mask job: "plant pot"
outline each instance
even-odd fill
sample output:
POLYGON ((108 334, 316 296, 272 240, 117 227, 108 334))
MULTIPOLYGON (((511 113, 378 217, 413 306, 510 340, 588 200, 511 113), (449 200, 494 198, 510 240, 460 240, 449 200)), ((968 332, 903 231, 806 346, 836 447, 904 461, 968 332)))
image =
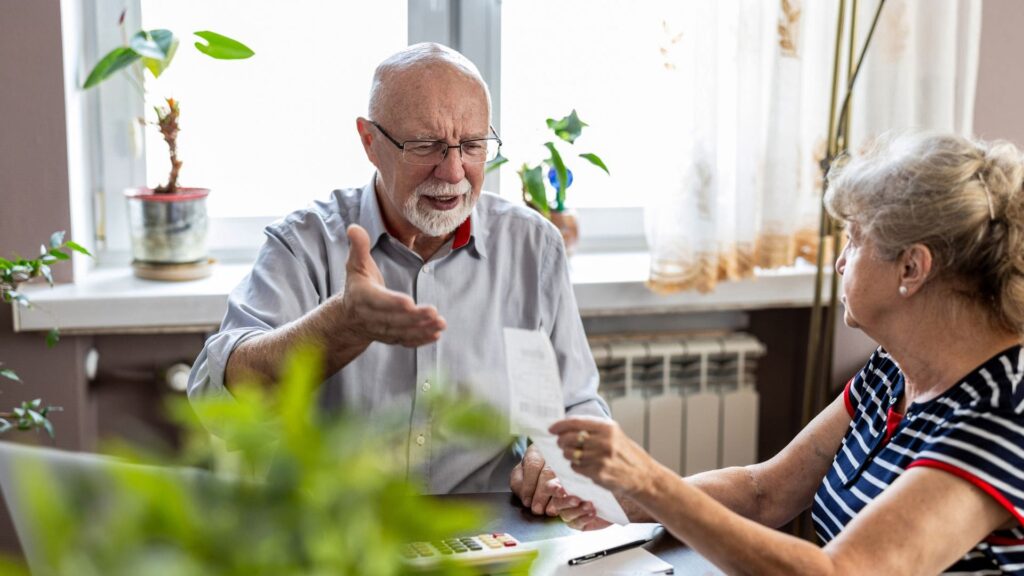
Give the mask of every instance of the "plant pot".
POLYGON ((549 217, 550 221, 558 228, 562 235, 567 254, 572 254, 574 251, 579 239, 579 227, 577 215, 573 210, 565 210, 563 211, 551 211, 549 217))
POLYGON ((156 194, 151 188, 135 188, 124 191, 127 197, 133 261, 133 267, 136 275, 145 278, 165 280, 184 280, 204 277, 210 274, 207 247, 208 223, 206 205, 209 190, 204 188, 180 188, 177 194, 156 194))

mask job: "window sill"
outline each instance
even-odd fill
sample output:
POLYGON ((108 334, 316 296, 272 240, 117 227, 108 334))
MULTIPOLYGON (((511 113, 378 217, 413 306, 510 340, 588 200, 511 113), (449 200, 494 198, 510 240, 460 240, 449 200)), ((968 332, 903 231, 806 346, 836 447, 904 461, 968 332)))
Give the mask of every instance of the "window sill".
MULTIPOLYGON (((249 271, 251 264, 217 264, 211 277, 190 282, 158 282, 135 278, 128 267, 97 268, 81 281, 50 288, 44 285, 26 286, 23 291, 35 304, 30 310, 15 306, 13 318, 15 332, 47 330, 57 324, 65 334, 166 333, 209 332, 217 329, 225 312, 227 295, 249 271)), ((652 293, 645 285, 650 259, 646 252, 577 254, 571 258, 571 275, 581 314, 585 317, 693 312, 729 311, 808 306, 813 301, 814 269, 809 265, 759 272, 755 278, 720 284, 713 293, 684 292, 665 296, 652 293)))

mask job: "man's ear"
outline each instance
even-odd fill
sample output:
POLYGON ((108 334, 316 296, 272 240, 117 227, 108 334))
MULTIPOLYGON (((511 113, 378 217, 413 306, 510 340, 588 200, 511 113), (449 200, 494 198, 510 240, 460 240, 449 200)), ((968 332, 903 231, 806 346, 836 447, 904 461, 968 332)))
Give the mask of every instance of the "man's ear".
POLYGON ((377 166, 377 158, 371 146, 376 135, 373 131, 373 127, 369 120, 359 116, 356 120, 357 131, 366 154, 371 163, 377 166))
POLYGON ((906 248, 900 257, 900 285, 907 288, 907 296, 912 295, 921 290, 931 275, 933 260, 931 250, 923 244, 918 243, 906 248))

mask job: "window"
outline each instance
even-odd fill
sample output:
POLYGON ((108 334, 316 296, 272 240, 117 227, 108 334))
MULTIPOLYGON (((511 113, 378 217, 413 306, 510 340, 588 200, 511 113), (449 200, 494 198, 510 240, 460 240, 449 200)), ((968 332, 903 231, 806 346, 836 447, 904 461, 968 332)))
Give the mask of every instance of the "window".
MULTIPOLYGON (((134 11, 141 14, 141 22, 126 24, 126 30, 164 28, 174 31, 181 43, 171 66, 156 82, 147 74, 146 119, 153 120, 153 106, 172 96, 181 103, 179 155, 183 162, 180 185, 209 187, 210 248, 224 257, 252 255, 262 239, 262 226, 314 200, 327 198, 333 189, 367 183, 373 172, 356 134, 354 118, 366 114, 367 96, 374 68, 380 60, 407 44, 407 0, 376 0, 372 2, 342 2, 319 0, 288 4, 267 0, 225 0, 212 3, 204 0, 141 0, 141 6, 127 8, 130 20, 134 11), (257 52, 253 59, 235 62, 214 61, 190 46, 198 39, 191 32, 209 29, 243 41, 257 52)), ((166 181, 169 170, 168 149, 155 128, 144 129, 145 155, 132 154, 131 121, 143 112, 136 91, 126 82, 103 88, 103 158, 108 261, 124 260, 128 249, 122 188, 144 182, 150 187, 166 181), (135 108, 138 112, 113 119, 119 108, 135 108)), ((121 41, 116 25, 119 9, 112 13, 99 3, 96 29, 108 36, 99 40, 101 54, 121 41)))
MULTIPOLYGON (((497 0, 378 0, 370 3, 315 0, 288 5, 270 0, 224 0, 213 3, 202 0, 136 0, 128 3, 126 30, 168 28, 182 41, 173 64, 159 80, 148 80, 145 104, 127 81, 112 81, 100 86, 99 113, 100 185, 96 204, 102 207, 98 229, 105 231, 101 263, 127 263, 129 251, 123 188, 145 184, 152 187, 166 180, 169 169, 166 146, 154 128, 138 129, 134 120, 172 96, 181 104, 179 155, 183 162, 180 185, 209 187, 210 249, 220 259, 251 258, 263 239, 262 228, 270 222, 315 200, 326 199, 332 189, 365 184, 373 171, 358 140, 353 119, 365 114, 370 80, 378 61, 410 43, 431 40, 454 46, 475 61, 492 89, 494 122, 507 146, 504 154, 513 160, 484 185, 518 201, 520 187, 515 170, 524 161, 537 162, 543 154, 544 118, 562 115, 575 107, 591 127, 577 147, 600 154, 612 170, 611 179, 581 160, 570 195, 571 207, 584 209, 583 249, 641 246, 645 182, 643 168, 658 146, 636 147, 635 112, 623 106, 621 95, 608 88, 606 68, 615 70, 616 86, 642 84, 659 69, 657 46, 653 41, 634 46, 651 32, 634 25, 620 43, 606 41, 612 27, 621 23, 621 10, 594 10, 583 0, 548 3, 532 0, 501 3, 497 0), (257 52, 253 59, 239 62, 213 61, 191 48, 198 30, 212 30, 243 41, 257 52), (555 60, 572 73, 569 79, 544 63, 555 60), (563 34, 561 22, 575 22, 571 35, 563 34), (640 71, 635 64, 641 56, 649 61, 640 71), (634 207, 626 212, 609 208, 634 207)), ((95 6, 97 54, 122 42, 116 23, 122 6, 98 1, 95 6)))
MULTIPOLYGON (((335 188, 367 182, 374 168, 367 160, 355 131, 354 118, 365 114, 370 79, 377 62, 406 44, 406 0, 397 0, 351 3, 325 0, 287 4, 271 1, 143 0, 142 7, 143 29, 167 27, 179 34, 183 43, 167 73, 155 82, 147 93, 147 111, 172 94, 182 107, 182 127, 178 143, 185 162, 182 182, 212 188, 207 207, 211 218, 283 215, 315 199, 323 199, 335 188), (242 40, 258 53, 251 61, 217 62, 184 45, 196 40, 190 32, 209 29, 242 40)), ((149 186, 166 177, 169 167, 165 146, 157 131, 147 129, 146 154, 149 186)))
POLYGON ((545 125, 545 118, 560 118, 574 109, 590 127, 585 128, 574 153, 595 152, 610 167, 610 177, 581 159, 573 159, 574 182, 567 192, 568 205, 577 208, 615 208, 644 206, 649 192, 664 184, 664 174, 650 168, 672 161, 672 155, 680 152, 673 135, 660 129, 658 119, 661 110, 671 109, 673 93, 655 88, 666 83, 665 57, 660 50, 671 42, 671 31, 662 22, 676 20, 685 3, 674 0, 655 0, 628 4, 604 0, 520 0, 502 3, 501 32, 502 119, 503 155, 510 159, 501 177, 501 190, 517 193, 521 186, 516 172, 525 160, 534 163, 547 156, 543 143, 554 137, 545 125))

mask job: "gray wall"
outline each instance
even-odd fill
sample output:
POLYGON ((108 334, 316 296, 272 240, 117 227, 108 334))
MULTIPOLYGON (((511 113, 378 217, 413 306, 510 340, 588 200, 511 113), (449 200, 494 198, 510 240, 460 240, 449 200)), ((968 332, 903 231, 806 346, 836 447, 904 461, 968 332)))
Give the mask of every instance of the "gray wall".
POLYGON ((1021 40, 1024 23, 1024 3, 1019 0, 984 0, 983 5, 983 20, 974 122, 974 132, 984 139, 1008 139, 1020 146, 1024 145, 1024 106, 1020 97, 1024 92, 1024 44, 1021 40))

